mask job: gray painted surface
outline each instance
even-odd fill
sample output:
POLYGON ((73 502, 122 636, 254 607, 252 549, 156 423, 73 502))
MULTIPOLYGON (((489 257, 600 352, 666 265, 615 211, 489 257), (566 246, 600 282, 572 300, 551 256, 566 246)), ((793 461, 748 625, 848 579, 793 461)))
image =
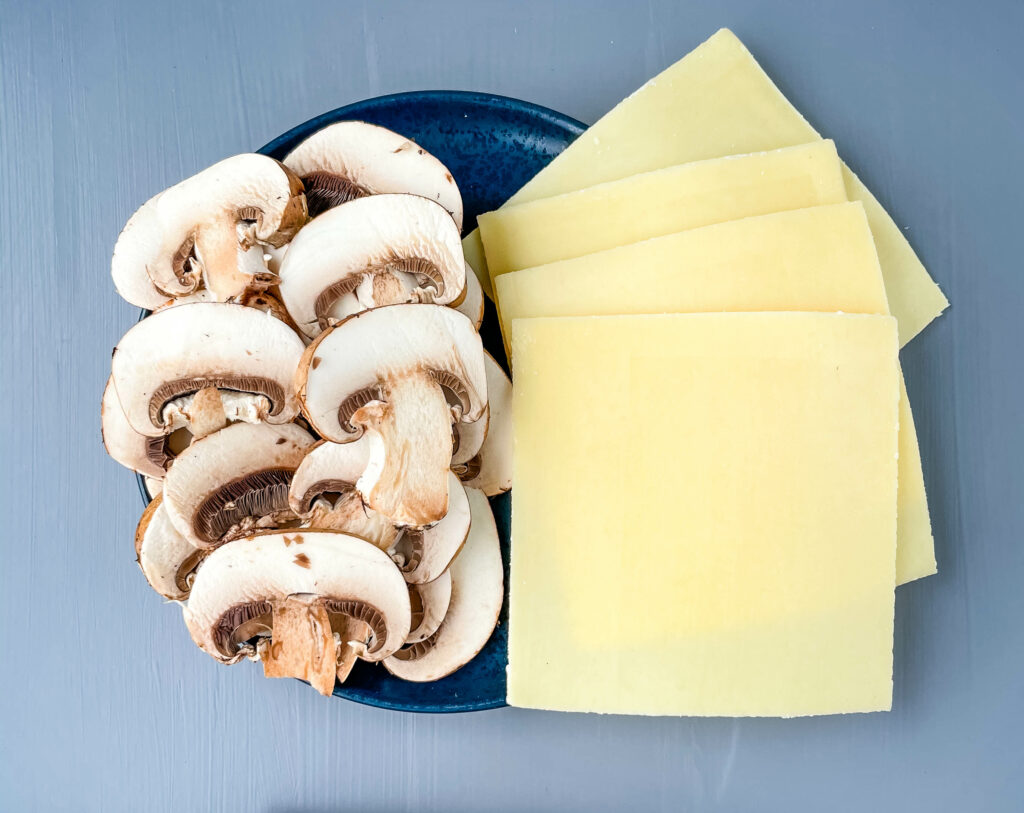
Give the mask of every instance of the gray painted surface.
POLYGON ((1024 753, 1024 596, 1022 383, 1021 154, 1024 8, 1018 2, 740 2, 302 3, 145 3, 0 0, 0 418, 0 540, 0 808, 7 810, 409 810, 642 809, 1018 810, 1024 807, 1020 770, 1024 753), (111 347, 136 316, 109 285, 108 258, 119 227, 138 204, 161 188, 229 154, 252 149, 313 114, 366 96, 420 88, 476 89, 522 97, 589 121, 722 25, 732 26, 816 127, 837 139, 842 153, 892 210, 954 306, 903 353, 922 446, 942 573, 898 590, 895 707, 891 714, 790 721, 608 718, 508 710, 451 717, 406 716, 323 699, 295 681, 264 681, 253 667, 222 668, 190 645, 176 610, 157 601, 134 566, 130 542, 140 506, 132 476, 103 457, 96 416, 111 347))

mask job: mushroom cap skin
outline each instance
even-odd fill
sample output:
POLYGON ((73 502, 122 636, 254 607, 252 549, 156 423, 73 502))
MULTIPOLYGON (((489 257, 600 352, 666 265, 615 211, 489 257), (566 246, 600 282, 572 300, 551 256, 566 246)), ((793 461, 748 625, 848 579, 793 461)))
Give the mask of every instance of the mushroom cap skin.
POLYGON ((471 510, 466 490, 453 473, 449 472, 448 490, 449 494, 449 507, 444 517, 433 526, 420 530, 405 530, 404 539, 399 539, 395 546, 399 551, 406 547, 410 557, 401 567, 406 582, 422 584, 433 581, 446 571, 465 543, 471 530, 471 510))
POLYGON ((409 584, 410 600, 413 606, 412 619, 413 626, 406 640, 406 645, 420 642, 434 634, 446 615, 451 600, 451 576, 447 570, 433 581, 423 584, 409 584))
POLYGON ((463 213, 461 194, 450 172, 439 160, 410 140, 386 128, 360 121, 345 121, 327 126, 305 139, 284 158, 284 164, 304 180, 311 216, 354 198, 385 193, 406 193, 418 195, 437 202, 448 211, 461 232, 463 213))
POLYGON ((462 301, 454 305, 455 309, 462 313, 473 322, 475 329, 479 332, 484 316, 485 297, 475 271, 466 262, 465 267, 465 287, 462 301))
POLYGON ((146 202, 133 213, 120 233, 115 246, 111 262, 111 275, 118 294, 128 302, 142 308, 154 310, 166 302, 168 295, 157 288, 146 269, 146 258, 158 255, 162 249, 164 236, 157 209, 159 194, 146 202))
POLYGON ((466 270, 458 227, 445 209, 432 201, 412 194, 381 194, 357 199, 328 210, 307 224, 290 244, 280 267, 280 291, 285 305, 301 331, 312 339, 332 323, 366 308, 420 301, 425 297, 438 304, 451 304, 461 296, 466 286, 466 270))
POLYGON ((153 437, 166 434, 171 430, 163 421, 163 410, 172 400, 207 387, 265 396, 271 404, 264 420, 274 424, 288 423, 296 417, 299 405, 291 388, 292 378, 305 346, 296 333, 271 314, 236 304, 207 302, 189 304, 163 309, 135 324, 119 342, 112 360, 112 376, 119 400, 129 423, 138 433, 153 437))
POLYGON ((177 531, 167 513, 162 498, 158 495, 148 505, 137 527, 135 540, 138 563, 150 586, 164 598, 174 601, 184 601, 188 599, 191 583, 197 570, 210 551, 196 547, 177 531))
POLYGON ((470 320, 454 309, 432 304, 400 304, 361 312, 323 332, 305 350, 295 375, 295 387, 305 416, 313 430, 325 438, 342 444, 360 437, 361 431, 347 421, 353 413, 371 400, 387 400, 382 388, 388 378, 427 373, 456 396, 461 405, 463 421, 472 422, 481 417, 487 402, 482 343, 470 320))
POLYGON ((463 481, 466 486, 482 490, 489 497, 508 491, 512 486, 513 427, 512 422, 512 382, 490 354, 486 354, 485 362, 488 396, 489 421, 486 436, 475 459, 467 462, 467 476, 463 481))
POLYGON ((102 396, 101 409, 101 430, 103 442, 108 455, 122 465, 149 478, 162 480, 171 461, 162 437, 151 437, 138 433, 129 423, 122 408, 112 381, 109 377, 102 396))
POLYGON ((439 628, 428 638, 404 647, 384 661, 384 667, 396 677, 415 682, 430 682, 449 675, 470 661, 483 647, 491 636, 498 619, 503 599, 503 566, 497 531, 487 498, 478 490, 470 488, 467 492, 472 511, 472 528, 462 550, 449 569, 452 583, 449 608, 439 628))
POLYGON ((289 241, 306 220, 306 205, 301 182, 293 173, 276 160, 257 154, 242 154, 225 159, 157 195, 143 205, 121 233, 112 259, 112 275, 119 292, 130 302, 149 308, 154 307, 152 291, 146 286, 146 278, 154 290, 173 297, 189 295, 204 285, 223 301, 242 294, 250 285, 265 286, 275 277, 268 272, 261 245, 279 246, 289 241))
POLYGON ((231 631, 224 632, 233 611, 240 607, 269 608, 271 603, 291 595, 315 595, 332 602, 357 604, 376 625, 373 643, 361 657, 374 662, 387 657, 402 645, 409 633, 411 617, 407 586, 398 569, 387 554, 363 540, 339 532, 303 530, 263 534, 222 546, 211 553, 196 577, 184 615, 186 624, 195 643, 214 658, 229 664, 254 653, 250 647, 237 647, 233 652, 226 642, 231 631))
POLYGON ((280 425, 236 423, 194 442, 178 456, 164 479, 163 500, 169 517, 179 532, 197 547, 213 547, 252 530, 252 525, 242 524, 250 516, 269 517, 286 512, 289 519, 294 519, 288 507, 287 498, 292 475, 314 441, 311 435, 295 424, 280 425))

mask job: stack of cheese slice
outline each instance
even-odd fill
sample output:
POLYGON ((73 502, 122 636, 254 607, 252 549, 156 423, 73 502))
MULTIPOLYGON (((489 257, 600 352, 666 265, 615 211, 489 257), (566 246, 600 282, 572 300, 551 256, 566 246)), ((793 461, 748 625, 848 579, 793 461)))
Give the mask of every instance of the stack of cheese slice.
POLYGON ((821 140, 788 105, 735 37, 724 30, 610 113, 523 190, 533 198, 479 218, 486 265, 513 362, 515 439, 508 697, 513 706, 625 713, 788 716, 888 709, 891 703, 894 587, 936 571, 917 437, 898 362, 899 338, 910 339, 946 304, 887 214, 841 163, 831 141, 821 140), (636 162, 623 140, 669 161, 678 154, 706 159, 659 168, 636 162), (754 143, 794 141, 805 126, 804 144, 718 158, 754 143), (665 115, 680 94, 687 101, 690 127, 665 115), (613 167, 584 154, 604 143, 613 167), (647 115, 624 128, 621 108, 647 115), (775 109, 779 118, 792 126, 767 127, 775 109))

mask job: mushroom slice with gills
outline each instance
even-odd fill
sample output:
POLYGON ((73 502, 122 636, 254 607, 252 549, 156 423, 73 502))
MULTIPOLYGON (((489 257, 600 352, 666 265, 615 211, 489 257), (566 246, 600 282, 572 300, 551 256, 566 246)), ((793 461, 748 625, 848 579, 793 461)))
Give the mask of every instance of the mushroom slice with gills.
POLYGON ((487 498, 479 490, 469 489, 468 494, 473 516, 470 534, 462 550, 451 566, 451 595, 448 610, 438 629, 428 638, 405 646, 384 661, 385 668, 395 676, 409 681, 428 682, 447 676, 472 660, 488 641, 497 622, 503 599, 503 566, 497 531, 487 498))
POLYGON ((121 234, 112 260, 112 274, 119 291, 130 301, 143 307, 155 306, 144 279, 149 278, 154 289, 172 297, 188 296, 204 286, 221 302, 238 297, 251 287, 260 288, 276 283, 276 276, 268 270, 264 246, 280 246, 288 242, 307 220, 303 187, 297 176, 272 158, 255 154, 243 154, 228 158, 160 193, 144 205, 121 234))
POLYGON ((196 572, 210 551, 195 546, 178 531, 170 520, 160 494, 149 503, 143 514, 136 531, 135 542, 137 561, 150 586, 159 594, 172 601, 184 601, 188 598, 196 572))
POLYGON ((457 422, 454 426, 452 468, 461 476, 466 476, 467 466, 479 453, 488 432, 490 410, 487 406, 482 417, 473 423, 457 422))
POLYGON ((302 178, 311 216, 316 216, 333 207, 357 198, 385 193, 408 193, 425 197, 438 203, 448 211, 461 232, 463 211, 461 195, 451 173, 439 160, 409 139, 383 127, 359 121, 346 121, 329 125, 305 139, 284 158, 284 164, 302 178))
MULTIPOLYGON (((288 423, 296 417, 299 405, 292 391, 292 377, 304 349, 303 341, 287 325, 265 312, 237 304, 206 302, 165 308, 136 323, 124 336, 113 353, 112 376, 117 395, 129 423, 138 433, 155 438, 191 425, 191 402, 202 389, 216 389, 220 397, 222 414, 211 416, 222 424, 229 421, 288 423)), ((208 408, 215 399, 203 397, 208 408)))
POLYGON ((168 448, 167 437, 150 437, 137 432, 128 422, 117 395, 112 379, 108 379, 103 393, 101 405, 101 430, 103 442, 108 455, 122 465, 149 478, 161 481, 173 458, 168 448))
POLYGON ((465 285, 464 294, 461 301, 452 306, 467 317, 474 325, 475 329, 479 331, 484 317, 484 293, 475 272, 467 263, 465 269, 465 285))
POLYGON ((288 494, 294 472, 314 440, 305 430, 293 424, 280 425, 238 423, 194 442, 178 456, 165 478, 163 497, 169 517, 179 531, 197 547, 211 548, 261 529, 288 527, 299 523, 288 504, 288 494))
POLYGON ((486 434, 478 454, 455 469, 466 486, 482 490, 486 496, 493 496, 508 491, 512 486, 512 462, 513 440, 512 415, 512 382, 491 355, 485 354, 489 420, 486 434))
POLYGON ((302 521, 304 527, 319 528, 341 531, 362 538, 383 550, 388 550, 398 537, 399 531, 389 519, 365 505, 355 486, 369 459, 369 440, 364 437, 350 443, 338 444, 327 441, 320 441, 311 446, 296 470, 291 483, 288 506, 302 521))
POLYGON ((449 472, 449 496, 448 511, 440 521, 426 529, 405 529, 390 551, 408 583, 428 583, 438 578, 449 566, 464 544, 471 529, 471 511, 465 489, 454 474, 449 472))
MULTIPOLYGON (((269 313, 293 329, 297 330, 291 318, 282 302, 268 290, 252 290, 246 292, 237 299, 235 303, 269 313)), ((214 295, 206 289, 201 289, 192 294, 175 299, 167 299, 158 307, 151 310, 155 312, 182 305, 203 302, 216 302, 214 295)))
POLYGON ((486 407, 484 356, 480 338, 467 317, 450 308, 433 304, 402 304, 364 311, 323 332, 305 351, 296 374, 296 389, 306 419, 320 436, 344 444, 368 433, 370 445, 369 461, 356 485, 367 504, 399 525, 422 528, 440 520, 447 513, 449 471, 453 448, 452 420, 477 421, 486 407))
POLYGON ((411 629, 406 641, 406 645, 421 642, 435 633, 446 615, 451 597, 451 575, 446 571, 433 581, 423 584, 409 584, 409 591, 411 610, 411 629))
POLYGON ((167 301, 169 294, 159 289, 147 271, 147 258, 156 256, 162 251, 164 236, 157 209, 158 194, 142 205, 129 219, 123 228, 116 243, 111 263, 111 273, 116 290, 121 297, 130 303, 149 310, 155 310, 167 301))
POLYGON ((425 198, 407 194, 384 194, 354 200, 316 217, 294 238, 280 267, 280 290, 284 303, 300 329, 310 338, 354 313, 381 306, 411 302, 451 303, 461 296, 467 282, 459 231, 451 216, 441 206, 425 198))
POLYGON ((325 695, 331 692, 337 672, 347 673, 353 656, 376 662, 393 654, 409 635, 411 617, 408 590, 396 566, 384 552, 358 538, 337 532, 304 530, 263 534, 213 550, 197 575, 183 616, 195 644, 219 661, 232 664, 245 657, 263 660, 268 675, 298 677, 309 680, 325 695))

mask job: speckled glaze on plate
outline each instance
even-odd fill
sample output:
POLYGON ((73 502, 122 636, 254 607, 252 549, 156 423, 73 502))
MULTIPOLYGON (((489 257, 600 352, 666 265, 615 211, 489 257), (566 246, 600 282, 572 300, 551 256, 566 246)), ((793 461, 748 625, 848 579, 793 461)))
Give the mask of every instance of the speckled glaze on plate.
MULTIPOLYGON (((477 215, 497 208, 582 133, 586 125, 552 110, 515 99, 480 93, 449 91, 419 91, 372 98, 322 114, 286 132, 258 151, 280 160, 301 141, 326 125, 345 120, 360 120, 384 126, 410 138, 441 160, 451 171, 463 196, 465 232, 475 229, 477 215)), ((335 696, 378 707, 413 712, 436 713, 476 711, 506 706, 507 610, 510 521, 510 495, 504 494, 491 500, 502 548, 505 570, 506 599, 494 634, 476 658, 453 675, 432 683, 411 683, 394 678, 379 665, 358 662, 345 684, 335 688, 335 696)), ((481 332, 485 348, 504 364, 504 349, 492 303, 488 302, 481 332)), ((142 476, 137 477, 144 501, 149 501, 142 476)))

